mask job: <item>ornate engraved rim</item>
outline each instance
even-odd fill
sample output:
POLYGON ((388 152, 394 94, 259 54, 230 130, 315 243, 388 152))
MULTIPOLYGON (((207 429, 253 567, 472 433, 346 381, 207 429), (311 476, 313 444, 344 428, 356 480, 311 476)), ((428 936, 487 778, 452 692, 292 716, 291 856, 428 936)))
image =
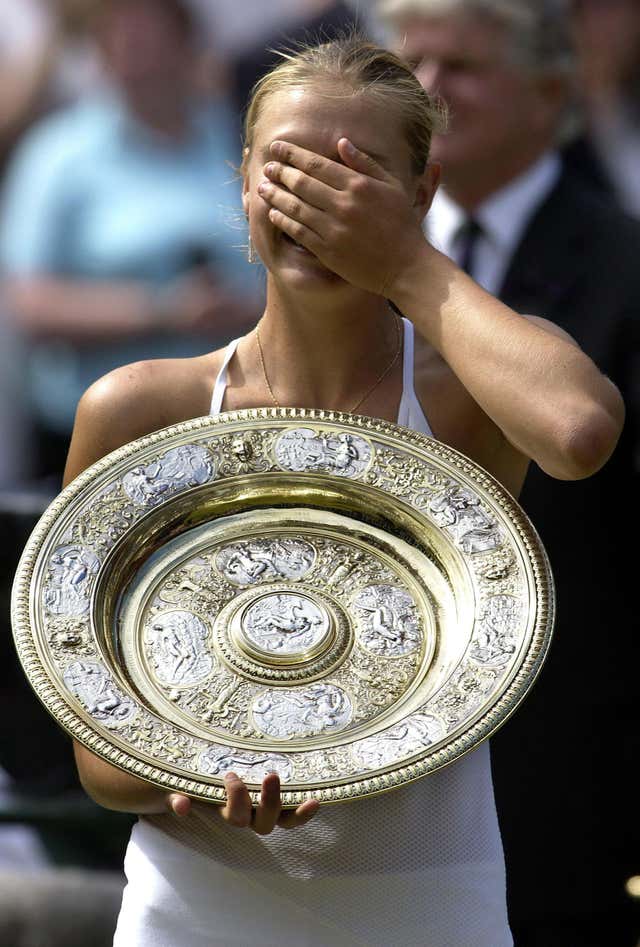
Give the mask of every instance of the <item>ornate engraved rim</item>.
MULTIPOLYGON (((412 448, 455 471, 462 480, 482 492, 504 516, 527 557, 532 580, 531 599, 535 606, 535 623, 524 658, 498 698, 464 732, 416 761, 378 774, 349 779, 348 783, 315 789, 283 790, 284 805, 296 806, 312 795, 324 802, 339 802, 384 792, 431 773, 460 758, 498 730, 516 709, 530 689, 547 654, 552 633, 555 604, 553 581, 548 559, 536 531, 518 504, 494 478, 465 456, 438 441, 379 419, 328 411, 286 408, 257 408, 194 419, 160 430, 119 448, 83 472, 50 505, 35 528, 22 555, 13 586, 11 613, 17 652, 31 684, 42 703, 69 734, 110 763, 171 791, 178 791, 215 802, 223 802, 225 795, 221 780, 187 778, 122 749, 114 735, 98 732, 65 701, 38 651, 32 628, 36 619, 31 589, 40 553, 54 524, 58 524, 84 493, 120 462, 188 434, 241 424, 249 431, 255 424, 273 422, 300 422, 344 425, 365 435, 391 439, 401 437, 403 446, 412 448)), ((259 791, 252 790, 252 799, 257 802, 259 791)))

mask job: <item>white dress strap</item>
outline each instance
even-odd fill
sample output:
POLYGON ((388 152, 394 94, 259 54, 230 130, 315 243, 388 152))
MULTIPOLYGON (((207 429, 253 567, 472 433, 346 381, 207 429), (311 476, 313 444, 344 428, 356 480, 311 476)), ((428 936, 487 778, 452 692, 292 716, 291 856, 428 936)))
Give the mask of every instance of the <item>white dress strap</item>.
POLYGON ((407 319, 402 316, 403 328, 403 390, 398 415, 398 424, 428 435, 433 436, 430 426, 415 392, 414 381, 414 325, 407 319))
POLYGON ((224 359, 214 385, 210 410, 210 415, 218 415, 221 411, 225 392, 227 384, 227 368, 233 356, 240 341, 240 337, 229 343, 225 351, 224 359))

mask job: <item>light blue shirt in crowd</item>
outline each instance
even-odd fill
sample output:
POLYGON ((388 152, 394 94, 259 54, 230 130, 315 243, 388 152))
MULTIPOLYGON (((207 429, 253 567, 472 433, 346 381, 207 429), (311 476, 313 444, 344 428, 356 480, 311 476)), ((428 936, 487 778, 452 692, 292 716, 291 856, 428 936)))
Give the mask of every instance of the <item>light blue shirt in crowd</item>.
MULTIPOLYGON (((159 290, 195 264, 207 259, 217 275, 236 293, 259 299, 260 278, 256 267, 248 264, 243 246, 247 240, 237 168, 241 155, 240 127, 234 112, 223 102, 208 103, 191 111, 188 135, 179 142, 164 139, 135 121, 115 95, 72 107, 43 120, 29 132, 16 152, 8 173, 0 222, 0 263, 6 276, 37 274, 100 280, 142 280, 159 290)), ((115 366, 142 358, 197 355, 221 344, 227 339, 161 334, 129 341, 76 348, 64 340, 34 346, 30 365, 33 405, 45 425, 63 432, 70 430, 77 401, 87 385, 115 366)))

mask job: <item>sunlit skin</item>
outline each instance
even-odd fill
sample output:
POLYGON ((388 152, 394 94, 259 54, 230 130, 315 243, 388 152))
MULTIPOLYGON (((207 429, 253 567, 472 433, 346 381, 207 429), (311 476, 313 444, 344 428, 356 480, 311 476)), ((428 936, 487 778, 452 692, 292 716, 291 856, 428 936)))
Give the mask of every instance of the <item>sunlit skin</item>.
MULTIPOLYGON (((346 410, 379 378, 397 346, 397 322, 386 301, 390 298, 416 326, 415 386, 436 436, 474 459, 517 495, 531 457, 553 476, 570 480, 589 475, 606 461, 620 432, 623 410, 619 394, 566 334, 542 320, 525 319, 495 300, 425 241, 421 224, 438 182, 438 166, 429 163, 420 174, 413 173, 403 130, 388 111, 366 96, 346 96, 340 87, 329 97, 316 88, 287 90, 272 95, 258 121, 251 152, 246 157, 243 201, 253 241, 267 269, 267 302, 261 324, 266 366, 280 404, 346 410)), ((159 428, 207 414, 224 350, 197 358, 142 362, 113 371, 90 388, 79 405, 65 477, 66 483, 112 449, 159 428)), ((195 804, 187 795, 165 792, 122 772, 77 745, 76 754, 83 784, 94 798, 107 807, 140 813, 170 812, 184 818, 195 804)), ((225 777, 226 804, 211 813, 233 826, 267 834, 276 826, 292 828, 304 825, 318 811, 318 802, 310 798, 295 810, 283 811, 277 774, 266 776, 258 805, 253 806, 245 782, 233 773, 225 777)), ((242 338, 229 368, 223 411, 271 404, 253 331, 242 338)), ((360 413, 395 421, 402 389, 401 359, 358 409, 360 413)))
POLYGON ((529 167, 553 142, 558 116, 568 93, 565 81, 557 75, 537 73, 518 64, 513 55, 505 29, 481 16, 461 12, 435 17, 411 16, 396 24, 396 44, 400 55, 413 67, 416 77, 428 92, 439 95, 448 106, 450 118, 447 134, 435 135, 432 147, 432 158, 442 164, 444 187, 468 211, 529 167))

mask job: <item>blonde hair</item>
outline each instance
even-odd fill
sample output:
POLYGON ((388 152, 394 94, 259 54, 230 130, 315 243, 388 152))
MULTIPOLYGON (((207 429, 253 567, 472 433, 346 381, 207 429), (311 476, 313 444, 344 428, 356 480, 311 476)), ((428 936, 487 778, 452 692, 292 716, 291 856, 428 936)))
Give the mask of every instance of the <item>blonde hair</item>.
POLYGON ((252 148, 254 133, 266 101, 273 95, 284 90, 302 87, 312 88, 314 93, 336 95, 341 88, 347 96, 366 95, 395 111, 402 123, 410 153, 412 169, 416 174, 422 173, 427 166, 433 133, 443 130, 446 124, 446 111, 442 103, 429 95, 422 87, 407 64, 392 52, 380 47, 354 32, 317 45, 304 45, 297 49, 279 50, 282 61, 261 79, 254 87, 244 121, 243 169, 252 148))

